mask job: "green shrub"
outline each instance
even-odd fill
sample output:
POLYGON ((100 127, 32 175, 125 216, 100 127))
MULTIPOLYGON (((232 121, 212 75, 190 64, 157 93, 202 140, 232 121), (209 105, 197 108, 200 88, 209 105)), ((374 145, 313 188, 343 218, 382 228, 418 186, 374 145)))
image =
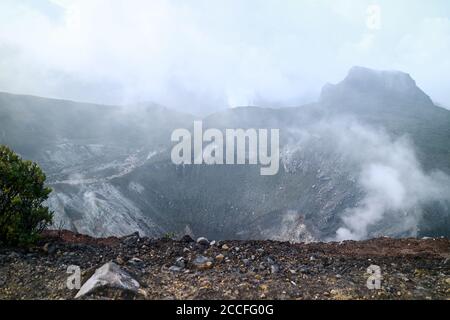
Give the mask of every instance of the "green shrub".
POLYGON ((52 190, 44 185, 46 177, 37 164, 27 160, 23 160, 8 147, 0 145, 0 244, 13 245, 28 245, 34 243, 38 238, 40 233, 52 222, 53 214, 48 208, 42 205, 52 190))
POLYGON ((165 240, 172 240, 176 238, 176 234, 173 232, 168 232, 164 234, 162 238, 165 240))

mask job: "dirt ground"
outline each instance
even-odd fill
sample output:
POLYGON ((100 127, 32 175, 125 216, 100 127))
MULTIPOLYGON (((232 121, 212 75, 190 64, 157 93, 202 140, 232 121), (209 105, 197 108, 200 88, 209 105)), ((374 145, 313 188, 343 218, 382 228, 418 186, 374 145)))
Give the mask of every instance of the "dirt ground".
POLYGON ((60 232, 48 232, 37 246, 28 250, 7 248, 0 249, 0 299, 73 299, 78 291, 67 289, 67 268, 71 265, 80 266, 83 284, 99 267, 112 260, 139 282, 141 289, 137 295, 114 289, 103 290, 84 298, 104 299, 310 299, 450 299, 450 239, 400 239, 382 238, 358 242, 294 244, 284 242, 264 241, 222 241, 200 244, 187 237, 180 240, 141 238, 136 234, 121 238, 96 239, 66 231, 60 232), (367 285, 370 275, 366 270, 371 266, 380 271, 380 289, 377 282, 369 281, 373 289, 369 289, 367 285))

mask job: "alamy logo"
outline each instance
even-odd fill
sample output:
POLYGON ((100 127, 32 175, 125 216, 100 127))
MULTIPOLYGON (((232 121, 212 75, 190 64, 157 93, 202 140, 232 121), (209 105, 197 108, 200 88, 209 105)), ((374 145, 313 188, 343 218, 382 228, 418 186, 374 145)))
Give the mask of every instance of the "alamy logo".
POLYGON ((380 30, 381 28, 381 7, 378 5, 370 5, 367 9, 367 16, 366 25, 368 29, 373 30, 380 30))
POLYGON ((74 265, 70 265, 67 269, 67 273, 71 275, 67 278, 66 285, 69 290, 80 289, 81 285, 81 270, 79 266, 74 265))
POLYGON ((260 175, 277 175, 279 168, 279 129, 270 129, 270 137, 268 129, 225 129, 225 138, 222 131, 218 129, 210 128, 203 132, 203 125, 201 121, 194 121, 193 137, 188 129, 178 129, 174 130, 171 136, 172 142, 178 142, 172 149, 171 156, 172 162, 177 165, 184 164, 194 164, 225 165, 241 164, 260 165, 260 175))

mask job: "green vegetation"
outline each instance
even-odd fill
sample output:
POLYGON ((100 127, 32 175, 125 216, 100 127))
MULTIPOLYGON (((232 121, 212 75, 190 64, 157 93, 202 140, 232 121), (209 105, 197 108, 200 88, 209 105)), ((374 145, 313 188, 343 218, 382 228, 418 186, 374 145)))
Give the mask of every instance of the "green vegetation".
POLYGON ((44 186, 46 176, 36 163, 22 159, 8 147, 0 145, 0 244, 13 245, 27 245, 31 244, 37 240, 39 235, 52 221, 53 214, 47 207, 43 206, 43 202, 47 199, 51 189, 44 186))
POLYGON ((174 232, 168 232, 164 234, 162 238, 166 240, 172 240, 176 238, 176 233, 174 232))

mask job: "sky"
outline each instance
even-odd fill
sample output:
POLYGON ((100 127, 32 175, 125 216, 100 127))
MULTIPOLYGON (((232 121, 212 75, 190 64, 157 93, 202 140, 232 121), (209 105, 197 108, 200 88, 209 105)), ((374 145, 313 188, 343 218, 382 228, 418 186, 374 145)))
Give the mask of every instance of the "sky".
POLYGON ((447 0, 282 0, 29 0, 0 0, 0 91, 109 104, 127 105, 146 102, 156 103, 180 110, 199 114, 210 113, 224 108, 249 105, 278 106, 297 106, 317 100, 323 85, 328 82, 335 83, 343 79, 352 66, 358 65, 376 69, 399 70, 409 73, 423 90, 438 104, 450 107, 450 5, 447 0))

